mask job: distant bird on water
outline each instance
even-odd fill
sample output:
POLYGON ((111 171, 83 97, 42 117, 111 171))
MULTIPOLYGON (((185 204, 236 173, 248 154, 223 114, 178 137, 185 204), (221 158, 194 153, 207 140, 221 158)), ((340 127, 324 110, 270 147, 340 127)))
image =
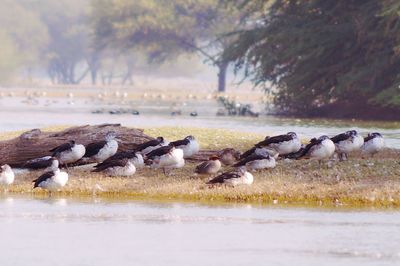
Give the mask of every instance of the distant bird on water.
POLYGON ((58 159, 60 165, 67 165, 75 162, 81 159, 84 155, 86 150, 84 145, 80 144, 76 144, 75 140, 70 140, 70 141, 50 150, 51 153, 52 151, 52 157, 54 157, 58 159))
POLYGON ((383 136, 380 133, 376 132, 374 133, 369 133, 367 137, 365 138, 364 139, 364 143, 361 149, 363 153, 371 154, 373 156, 380 151, 385 147, 385 144, 383 136))
POLYGON ((115 132, 108 132, 105 137, 105 140, 92 143, 86 145, 86 152, 83 157, 85 159, 92 159, 99 163, 104 161, 115 154, 117 154, 116 153, 118 149, 118 144, 115 132))
POLYGON ((221 163, 218 156, 213 155, 207 161, 200 163, 202 164, 197 165, 195 169, 195 173, 200 174, 216 174, 221 168, 221 163))
POLYGON ((5 164, 0 167, 0 186, 5 187, 9 186, 10 185, 14 182, 15 177, 14 173, 12 169, 9 165, 5 164))
POLYGON ((117 159, 105 161, 99 165, 97 165, 93 172, 104 172, 109 175, 112 176, 129 176, 134 175, 136 171, 136 167, 135 166, 129 159, 125 158, 123 159, 117 159))
POLYGON ((195 137, 190 135, 181 140, 173 141, 175 142, 170 142, 170 145, 183 150, 184 158, 187 158, 192 156, 198 153, 199 151, 199 144, 195 138, 195 137))
POLYGON ((226 172, 214 178, 207 182, 207 184, 225 184, 233 186, 242 185, 250 185, 253 183, 254 179, 253 175, 245 169, 247 168, 242 166, 237 169, 230 172, 226 172))

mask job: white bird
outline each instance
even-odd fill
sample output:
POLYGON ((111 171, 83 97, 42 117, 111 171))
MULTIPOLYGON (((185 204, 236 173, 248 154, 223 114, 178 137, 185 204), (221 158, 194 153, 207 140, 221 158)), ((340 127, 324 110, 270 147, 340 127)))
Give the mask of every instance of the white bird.
POLYGON ((26 162, 23 166, 23 168, 24 168, 32 170, 45 169, 45 171, 49 171, 53 169, 57 169, 59 166, 59 162, 57 159, 57 158, 49 156, 39 158, 30 160, 26 162))
POLYGON ((14 181, 15 177, 14 173, 12 169, 9 165, 5 164, 0 167, 0 186, 7 186, 11 185, 14 181))
POLYGON ((89 158, 94 160, 99 163, 104 161, 114 155, 115 155, 118 149, 118 144, 115 132, 108 132, 105 137, 105 140, 103 141, 96 142, 86 145, 86 151, 83 157, 84 158, 89 158))
POLYGON ((184 166, 185 162, 183 154, 183 150, 170 145, 168 146, 164 146, 157 149, 147 154, 147 158, 145 162, 148 165, 152 168, 161 168, 165 171, 167 169, 180 168, 184 166))
POLYGON ((314 138, 310 140, 310 143, 303 148, 302 148, 296 153, 289 154, 287 158, 298 159, 302 157, 307 157, 317 159, 320 164, 322 160, 325 159, 329 158, 334 154, 335 150, 335 145, 331 139, 328 136, 324 135, 317 138, 319 139, 314 138))
POLYGON ((385 142, 383 137, 380 133, 374 132, 376 133, 369 133, 367 137, 365 138, 364 139, 364 143, 361 149, 363 153, 371 154, 373 156, 385 147, 385 142))
POLYGON ((67 165, 75 162, 81 159, 84 155, 86 151, 85 146, 81 144, 76 144, 74 140, 72 140, 59 146, 49 151, 53 152, 52 157, 53 157, 57 158, 61 166, 62 165, 67 165))
POLYGON ((275 168, 276 164, 276 159, 267 152, 263 152, 265 153, 257 154, 255 153, 243 159, 234 165, 236 167, 245 166, 249 170, 258 170, 270 168, 275 168))
POLYGON ((101 163, 101 166, 97 166, 95 170, 92 171, 95 172, 100 172, 104 171, 107 174, 111 176, 131 176, 135 174, 136 172, 136 168, 134 164, 128 159, 124 158, 126 159, 116 159, 101 163))
POLYGON ((255 147, 265 147, 270 149, 274 149, 279 155, 284 155, 292 153, 299 151, 301 147, 301 143, 300 140, 295 132, 289 132, 286 134, 270 137, 267 136, 264 140, 256 144, 255 147))
POLYGON ((195 138, 196 137, 190 136, 188 136, 184 138, 185 139, 175 141, 170 143, 170 144, 178 149, 182 149, 183 150, 184 158, 187 158, 192 156, 198 153, 199 151, 199 144, 195 138))
POLYGON ((50 191, 55 191, 60 189, 65 186, 68 180, 68 174, 65 172, 57 168, 51 171, 46 172, 38 178, 32 181, 34 184, 34 188, 39 187, 50 191))
POLYGON ((335 149, 338 154, 339 154, 340 160, 346 160, 347 158, 347 154, 349 153, 360 149, 364 142, 364 139, 354 130, 350 130, 335 136, 331 138, 335 145, 335 149))
POLYGON ((103 162, 96 165, 95 168, 101 168, 103 167, 112 161, 118 160, 122 160, 126 159, 130 161, 136 168, 142 168, 144 165, 144 159, 141 153, 139 152, 134 151, 130 151, 126 152, 122 151, 120 152, 118 152, 114 155, 104 161, 103 162))
POLYGON ((207 184, 218 184, 218 183, 222 184, 226 184, 234 186, 241 185, 250 185, 253 183, 254 179, 253 175, 245 169, 247 168, 243 166, 235 170, 230 172, 226 172, 214 178, 207 182, 207 184))
POLYGON ((167 141, 162 137, 156 137, 158 138, 142 143, 135 147, 135 151, 140 152, 144 155, 146 155, 152 151, 157 149, 163 146, 166 146, 170 143, 167 141))

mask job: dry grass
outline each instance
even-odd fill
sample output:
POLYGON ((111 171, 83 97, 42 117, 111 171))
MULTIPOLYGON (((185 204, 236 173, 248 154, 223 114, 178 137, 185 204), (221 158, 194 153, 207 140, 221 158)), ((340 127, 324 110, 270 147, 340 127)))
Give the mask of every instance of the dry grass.
MULTIPOLYGON (((146 169, 140 169, 134 177, 128 178, 112 178, 90 172, 90 167, 70 170, 70 179, 68 185, 58 194, 77 197, 95 195, 100 197, 124 199, 143 198, 157 200, 173 200, 219 202, 238 202, 294 204, 317 206, 326 206, 343 205, 351 207, 364 207, 368 206, 383 207, 400 207, 400 150, 386 150, 373 159, 369 158, 362 159, 360 155, 353 155, 349 161, 343 162, 333 162, 320 166, 314 161, 280 161, 275 169, 262 171, 255 173, 255 183, 251 186, 231 188, 222 186, 210 187, 204 184, 209 177, 202 178, 192 174, 195 164, 189 163, 182 169, 175 170, 171 176, 164 176, 161 171, 146 169)), ((264 136, 223 130, 176 128, 159 128, 157 129, 146 129, 145 133, 155 136, 162 135, 170 139, 175 139, 190 134, 196 135, 204 148, 211 149, 220 149, 228 146, 233 146, 243 150, 264 136)), ((32 193, 38 196, 45 195, 44 191, 37 189, 33 191, 31 181, 41 173, 18 174, 15 184, 9 188, 10 193, 32 193)))

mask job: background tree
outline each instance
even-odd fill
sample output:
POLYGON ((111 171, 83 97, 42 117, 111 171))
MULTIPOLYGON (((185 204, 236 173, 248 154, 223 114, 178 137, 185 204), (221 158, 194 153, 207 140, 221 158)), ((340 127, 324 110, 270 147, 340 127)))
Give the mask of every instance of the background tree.
POLYGON ((95 28, 95 42, 100 50, 109 47, 116 47, 122 50, 134 47, 146 52, 149 60, 157 62, 173 58, 183 53, 199 53, 205 60, 218 68, 218 91, 225 91, 226 74, 229 62, 221 56, 222 51, 237 37, 231 36, 222 38, 224 33, 235 30, 242 26, 240 22, 240 13, 234 6, 229 4, 221 5, 216 0, 199 0, 195 1, 185 0, 170 1, 166 0, 132 1, 124 0, 120 1, 114 0, 95 0, 93 4, 93 24, 95 28))
MULTIPOLYGON (((333 109, 345 116, 353 116, 354 114, 369 115, 374 112, 387 110, 389 115, 393 109, 400 109, 399 86, 400 57, 396 47, 398 47, 399 18, 391 12, 382 13, 385 7, 382 0, 339 0, 335 1, 313 0, 309 1, 277 0, 260 15, 258 21, 250 20, 246 22, 253 25, 253 29, 241 31, 238 41, 225 50, 224 56, 229 60, 236 60, 236 69, 244 69, 245 75, 274 95, 274 102, 280 111, 287 114, 306 115, 334 115, 333 109), (266 87, 269 83, 273 86, 266 87)), ((259 9, 250 8, 255 4, 250 1, 242 1, 242 8, 259 13, 259 9)), ((255 1, 257 5, 262 5, 261 1, 255 1)))

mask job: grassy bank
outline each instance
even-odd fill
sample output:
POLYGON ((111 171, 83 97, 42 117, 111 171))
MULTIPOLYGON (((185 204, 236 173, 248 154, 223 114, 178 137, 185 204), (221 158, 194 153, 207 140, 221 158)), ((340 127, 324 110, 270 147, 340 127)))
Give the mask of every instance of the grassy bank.
MULTIPOLYGON (((331 162, 321 167, 314 161, 280 161, 275 169, 262 171, 254 173, 255 181, 251 187, 240 187, 232 188, 223 186, 211 188, 204 183, 209 177, 200 177, 193 174, 195 163, 189 163, 182 169, 178 169, 170 176, 164 176, 161 171, 156 171, 148 169, 140 169, 134 177, 128 178, 112 178, 90 172, 90 167, 86 166, 76 169, 71 169, 69 183, 58 195, 75 196, 90 196, 95 195, 101 197, 126 199, 140 198, 160 200, 175 200, 213 202, 238 202, 261 203, 298 204, 304 205, 325 206, 343 205, 351 207, 365 207, 369 206, 384 207, 400 207, 400 151, 394 150, 386 150, 374 158, 361 158, 360 154, 355 154, 346 162, 331 162)), ((244 150, 250 147, 255 142, 265 137, 260 135, 235 132, 224 130, 176 128, 159 128, 155 129, 146 129, 145 133, 154 136, 162 135, 169 139, 181 138, 189 134, 196 135, 204 149, 221 149, 229 146, 244 150)), ((22 173, 17 175, 15 184, 9 188, 10 193, 33 193, 38 196, 46 194, 40 188, 33 191, 31 181, 41 173, 22 173)), ((18 134, 8 134, 7 138, 18 134)))

